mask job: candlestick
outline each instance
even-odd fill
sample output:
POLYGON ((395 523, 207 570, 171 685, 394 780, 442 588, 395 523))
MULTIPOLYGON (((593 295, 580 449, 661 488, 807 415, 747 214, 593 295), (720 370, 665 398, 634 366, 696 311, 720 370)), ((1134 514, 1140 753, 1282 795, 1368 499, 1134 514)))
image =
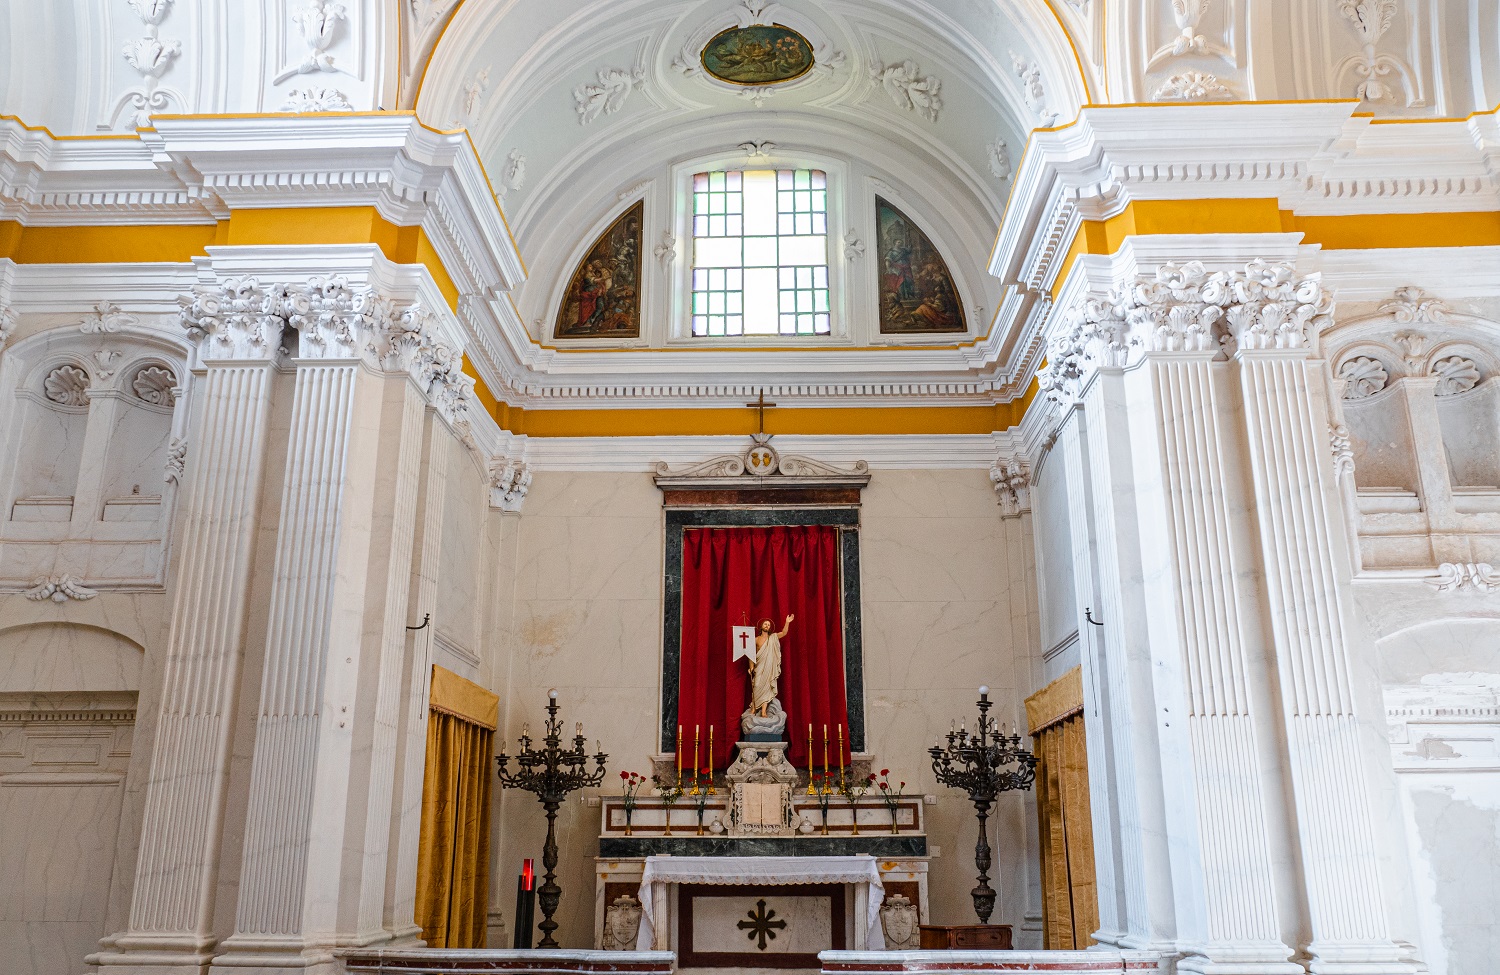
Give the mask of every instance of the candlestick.
POLYGON ((708 794, 713 795, 714 793, 713 777, 714 755, 714 725, 711 724, 709 728, 708 745, 707 755, 709 763, 708 794))
POLYGON ((823 747, 824 770, 824 779, 827 780, 829 771, 828 750, 829 739, 828 732, 828 727, 826 723, 823 726, 824 748, 823 747))
POLYGON ((843 724, 837 725, 838 735, 838 766, 840 773, 840 781, 843 782, 844 778, 844 745, 843 724))
POLYGON ((808 785, 807 794, 811 795, 815 794, 813 782, 814 778, 815 755, 813 741, 813 725, 809 722, 808 729, 808 747, 807 751, 808 771, 808 785))
POLYGON ((683 726, 679 724, 677 736, 676 752, 675 756, 677 769, 677 784, 680 789, 682 782, 682 776, 683 726))
POLYGON ((694 788, 691 794, 695 795, 699 794, 700 788, 700 731, 701 726, 695 725, 693 774, 694 788))

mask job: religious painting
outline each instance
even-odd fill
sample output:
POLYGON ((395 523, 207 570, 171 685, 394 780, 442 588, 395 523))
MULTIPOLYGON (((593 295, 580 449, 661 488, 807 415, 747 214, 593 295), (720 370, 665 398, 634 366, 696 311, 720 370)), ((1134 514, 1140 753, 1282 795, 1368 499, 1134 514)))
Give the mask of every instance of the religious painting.
POLYGON ((967 328, 957 288, 941 255, 926 234, 904 214, 885 200, 876 196, 877 242, 879 250, 879 329, 882 334, 960 332, 967 328))
POLYGON ((640 336, 640 293, 643 202, 638 202, 623 214, 602 234, 580 262, 563 297, 554 331, 554 338, 635 338, 640 336))
POLYGON ((754 25, 749 27, 728 29, 713 37, 702 50, 701 59, 705 70, 714 77, 732 84, 751 86, 776 84, 800 77, 813 67, 814 57, 810 43, 800 33, 780 25, 754 25))

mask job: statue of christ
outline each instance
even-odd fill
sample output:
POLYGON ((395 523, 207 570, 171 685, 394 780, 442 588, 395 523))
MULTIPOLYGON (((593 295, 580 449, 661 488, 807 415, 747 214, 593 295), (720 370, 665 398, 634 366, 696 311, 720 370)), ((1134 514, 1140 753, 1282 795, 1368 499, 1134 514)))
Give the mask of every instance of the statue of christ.
POLYGON ((777 697, 779 677, 782 669, 780 640, 786 636, 795 615, 787 615, 782 630, 774 633, 771 619, 762 619, 756 637, 756 654, 749 664, 752 681, 750 711, 763 718, 768 717, 767 710, 777 697))

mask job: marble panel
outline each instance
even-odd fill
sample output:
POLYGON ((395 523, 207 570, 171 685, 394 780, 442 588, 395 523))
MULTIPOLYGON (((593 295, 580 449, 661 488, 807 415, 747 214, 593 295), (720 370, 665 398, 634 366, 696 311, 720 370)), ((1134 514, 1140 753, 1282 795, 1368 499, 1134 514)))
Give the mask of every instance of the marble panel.
POLYGON ((139 645, 116 633, 96 627, 59 623, 35 625, 0 631, 0 692, 134 691, 139 689, 143 652, 139 645))
POLYGON ((522 518, 517 558, 516 597, 520 599, 659 599, 662 591, 662 523, 659 513, 645 516, 617 515, 594 515, 567 517, 526 515, 522 518))
POLYGON ((679 946, 679 951, 706 952, 784 954, 813 954, 834 947, 831 896, 793 896, 766 891, 763 895, 741 894, 730 896, 691 895, 692 944, 679 946), (764 923, 756 926, 756 919, 763 919, 764 923))
POLYGON ((660 603, 650 599, 538 599, 522 601, 517 607, 515 655, 513 677, 517 685, 543 688, 572 683, 583 670, 591 679, 604 686, 642 688, 654 696, 658 685, 657 654, 660 637, 660 603))
POLYGON ((1005 588, 1005 571, 1000 555, 1004 548, 999 518, 992 502, 991 509, 980 512, 983 517, 957 518, 879 518, 867 513, 861 535, 864 552, 862 577, 866 603, 996 598, 1005 588))
POLYGON ((930 518, 971 518, 996 515, 996 499, 987 472, 979 470, 880 470, 874 474, 862 497, 862 506, 865 517, 878 519, 907 517, 930 518))

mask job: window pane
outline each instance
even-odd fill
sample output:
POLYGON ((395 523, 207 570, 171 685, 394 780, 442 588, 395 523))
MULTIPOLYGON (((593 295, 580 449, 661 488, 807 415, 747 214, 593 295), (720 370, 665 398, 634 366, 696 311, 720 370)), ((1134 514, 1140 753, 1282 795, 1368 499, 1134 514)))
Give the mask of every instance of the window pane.
POLYGON ((780 238, 780 253, 781 263, 785 266, 807 266, 826 265, 826 238, 821 236, 794 236, 780 238))
POLYGON ((830 334, 826 223, 826 175, 816 170, 751 170, 694 175, 694 243, 691 306, 693 335, 704 336, 830 334))
POLYGON ((778 237, 745 237, 744 242, 744 267, 775 267, 777 263, 777 247, 778 237))
POLYGON ((706 237, 695 240, 695 267, 735 267, 741 265, 741 238, 706 237))

